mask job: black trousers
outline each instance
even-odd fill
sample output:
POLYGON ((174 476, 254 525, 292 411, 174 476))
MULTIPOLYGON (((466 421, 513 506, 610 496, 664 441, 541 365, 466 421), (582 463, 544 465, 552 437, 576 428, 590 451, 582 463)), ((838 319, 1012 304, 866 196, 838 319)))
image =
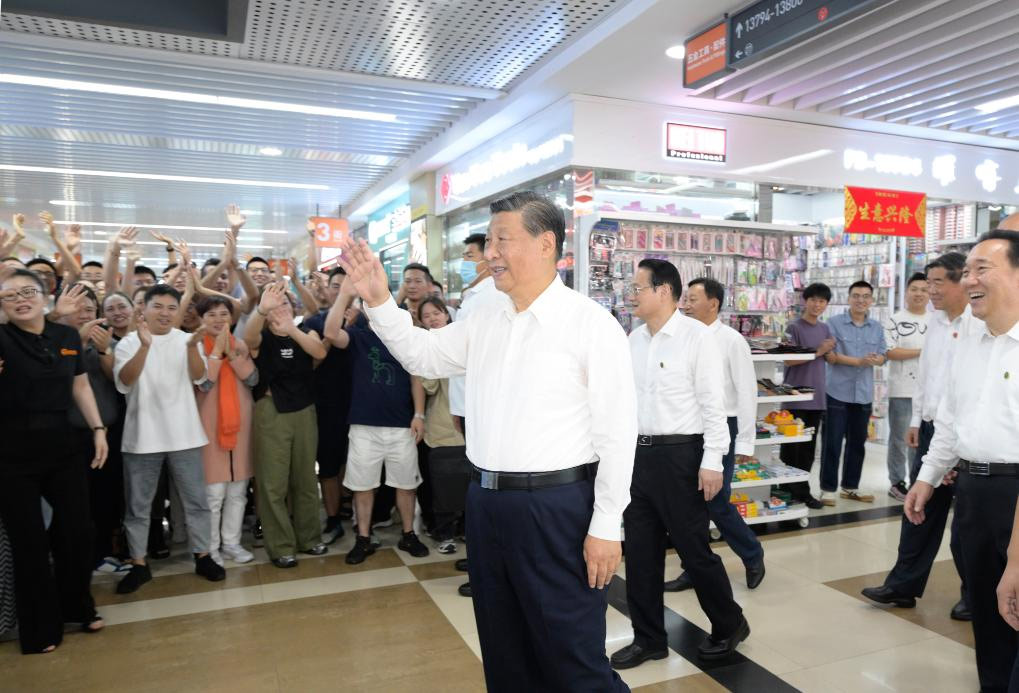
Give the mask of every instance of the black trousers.
POLYGON ((78 464, 85 470, 89 489, 89 505, 93 527, 93 548, 92 555, 93 565, 97 565, 105 557, 114 555, 113 537, 123 526, 125 492, 124 491, 121 446, 123 421, 110 425, 107 434, 109 453, 103 468, 91 469, 91 462, 94 456, 93 433, 89 430, 75 430, 75 450, 78 464))
MULTIPOLYGON (((955 491, 955 485, 942 485, 936 488, 925 508, 925 521, 919 525, 913 525, 904 515, 901 522, 900 537, 896 564, 885 580, 885 585, 904 595, 915 597, 922 597, 937 553, 940 547, 955 491)), ((925 421, 920 426, 918 446, 911 466, 910 475, 911 483, 915 481, 934 434, 934 423, 925 421)), ((963 598, 968 603, 958 528, 958 513, 952 523, 951 550, 957 571, 963 579, 961 593, 963 598)))
POLYGON ((692 580, 699 603, 712 624, 712 636, 725 639, 736 631, 742 611, 735 601, 727 574, 721 560, 709 547, 709 520, 708 505, 698 487, 698 476, 703 450, 702 441, 678 445, 637 447, 631 490, 631 503, 624 512, 627 599, 634 630, 635 644, 658 650, 667 646, 667 636, 664 624, 664 568, 667 539, 679 554, 684 568, 692 580))
POLYGON ((470 481, 470 464, 467 459, 465 446, 445 446, 428 449, 429 469, 432 485, 432 496, 434 517, 433 536, 439 541, 451 539, 456 535, 456 525, 464 515, 466 494, 470 481))
POLYGON ((530 491, 500 491, 484 489, 476 482, 471 482, 467 496, 467 534, 470 582, 488 692, 493 693, 548 691, 606 692, 630 690, 611 668, 605 652, 607 591, 589 588, 583 548, 593 510, 593 479, 530 491))
MULTIPOLYGON (((815 459, 816 445, 821 433, 820 428, 824 413, 824 410, 812 410, 794 409, 789 411, 795 416, 803 420, 806 428, 814 427, 815 433, 810 441, 780 446, 780 458, 784 464, 807 472, 811 471, 815 459)), ((809 481, 805 481, 781 485, 792 494, 794 499, 802 500, 810 495, 809 481)))
POLYGON ((27 462, 19 470, 5 469, 0 473, 0 512, 10 540, 14 563, 16 602, 22 653, 36 653, 48 646, 61 644, 64 622, 88 622, 95 614, 95 605, 90 592, 92 572, 92 535, 85 470, 70 455, 58 460, 31 461, 32 470, 26 470, 27 462), (43 522, 41 503, 43 498, 53 507, 53 519, 48 533, 43 522), (50 553, 54 560, 51 568, 50 553))
POLYGON ((1019 644, 1019 636, 998 614, 996 589, 1004 571, 1019 487, 1019 478, 1004 476, 976 476, 961 471, 956 482, 956 515, 962 553, 963 573, 972 613, 977 665, 981 691, 987 693, 1007 691, 1019 644))

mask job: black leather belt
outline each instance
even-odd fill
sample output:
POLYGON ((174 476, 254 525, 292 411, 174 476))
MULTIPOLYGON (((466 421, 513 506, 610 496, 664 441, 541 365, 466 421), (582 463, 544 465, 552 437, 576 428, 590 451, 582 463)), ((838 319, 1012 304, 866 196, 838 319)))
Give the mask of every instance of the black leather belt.
POLYGON ((594 462, 566 469, 546 472, 497 472, 480 469, 471 463, 471 480, 479 482, 482 488, 493 490, 533 490, 563 485, 595 477, 597 471, 598 463, 594 462))
POLYGON ((961 459, 957 468, 975 476, 1019 476, 1019 464, 1011 463, 976 462, 961 459))
POLYGON ((703 442, 703 434, 675 434, 671 435, 638 435, 636 444, 640 447, 644 447, 664 445, 674 445, 690 443, 703 442))

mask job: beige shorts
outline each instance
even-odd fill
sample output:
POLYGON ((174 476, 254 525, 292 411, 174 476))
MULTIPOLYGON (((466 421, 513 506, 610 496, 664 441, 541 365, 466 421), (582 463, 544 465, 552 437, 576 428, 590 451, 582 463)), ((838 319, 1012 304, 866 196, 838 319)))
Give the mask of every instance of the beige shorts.
POLYGON ((350 425, 349 445, 346 469, 343 484, 352 491, 368 491, 379 487, 383 463, 386 470, 386 485, 394 488, 407 490, 416 489, 421 483, 418 461, 418 451, 414 436, 409 427, 400 428, 358 425, 350 425))

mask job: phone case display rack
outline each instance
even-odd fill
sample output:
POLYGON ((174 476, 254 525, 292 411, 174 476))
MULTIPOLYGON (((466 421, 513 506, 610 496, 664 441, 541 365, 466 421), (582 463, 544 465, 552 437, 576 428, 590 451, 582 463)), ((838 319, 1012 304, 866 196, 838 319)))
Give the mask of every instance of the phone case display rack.
MULTIPOLYGON (((825 227, 817 238, 816 247, 808 251, 808 282, 823 282, 831 288, 833 297, 823 317, 825 321, 848 310, 849 286, 857 280, 865 280, 874 287, 874 301, 868 315, 884 326, 888 325, 895 310, 897 288, 901 279, 900 265, 904 268, 904 248, 897 255, 898 239, 860 234, 844 234, 839 230, 825 227)), ((888 433, 887 413, 888 405, 888 364, 875 369, 872 417, 868 437, 877 442, 886 442, 888 433)))
POLYGON ((684 282, 699 277, 715 278, 726 287, 725 304, 722 308, 723 319, 746 336, 781 335, 788 320, 796 315, 799 303, 794 292, 804 287, 809 236, 816 233, 816 228, 731 220, 714 220, 649 213, 613 213, 580 218, 583 247, 587 249, 579 284, 588 295, 613 313, 628 332, 633 328, 633 317, 625 299, 625 289, 634 282, 638 263, 645 258, 665 259, 676 265, 684 282))

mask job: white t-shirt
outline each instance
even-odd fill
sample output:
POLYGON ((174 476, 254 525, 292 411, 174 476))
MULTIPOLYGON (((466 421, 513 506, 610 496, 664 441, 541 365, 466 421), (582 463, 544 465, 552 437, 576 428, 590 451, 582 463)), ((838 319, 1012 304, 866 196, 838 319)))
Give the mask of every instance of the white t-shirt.
MULTIPOLYGON (((885 326, 887 346, 889 350, 897 348, 912 349, 922 349, 927 331, 927 314, 917 315, 905 309, 895 313, 885 326)), ((889 397, 898 398, 912 398, 915 391, 919 369, 919 357, 906 360, 889 360, 889 397)))
MULTIPOLYGON (((126 396, 127 407, 122 444, 123 452, 140 454, 183 450, 205 446, 208 442, 198 412, 194 390, 188 371, 187 358, 187 345, 190 335, 178 329, 172 329, 167 335, 152 335, 152 343, 140 376, 131 387, 124 385, 120 379, 120 373, 124 366, 138 351, 141 342, 134 331, 119 342, 115 350, 114 379, 117 389, 126 396)), ((198 383, 205 379, 205 373, 193 383, 198 383)))

